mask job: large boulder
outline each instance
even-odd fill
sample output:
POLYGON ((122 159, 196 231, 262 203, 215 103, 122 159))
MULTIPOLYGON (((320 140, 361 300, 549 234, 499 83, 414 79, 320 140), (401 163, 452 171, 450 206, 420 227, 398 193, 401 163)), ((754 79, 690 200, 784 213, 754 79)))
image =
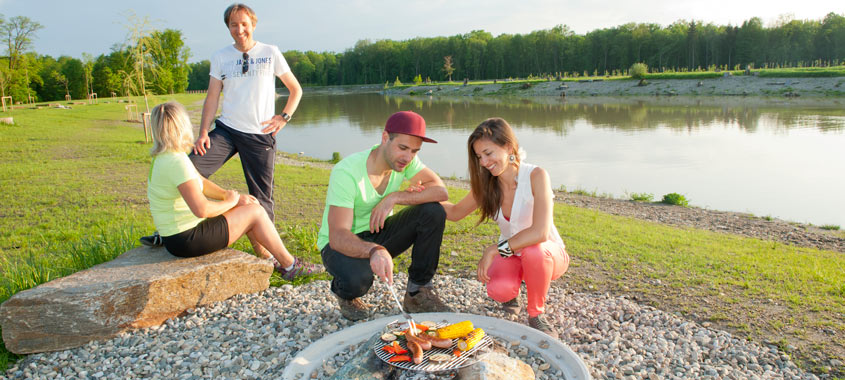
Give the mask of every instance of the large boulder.
POLYGON ((125 330, 159 325, 168 319, 178 316, 188 309, 223 300, 238 294, 257 292, 268 288, 273 266, 267 261, 234 249, 226 249, 196 258, 178 258, 169 254, 164 248, 139 247, 127 252, 113 260, 16 294, 0 306, 0 324, 5 345, 9 351, 20 354, 69 349, 94 340, 111 338, 125 330))

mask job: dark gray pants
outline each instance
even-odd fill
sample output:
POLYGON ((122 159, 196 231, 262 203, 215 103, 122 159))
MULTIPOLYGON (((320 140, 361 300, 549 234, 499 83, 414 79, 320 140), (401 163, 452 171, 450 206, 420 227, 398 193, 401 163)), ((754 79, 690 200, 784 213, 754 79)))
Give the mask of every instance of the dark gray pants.
MULTIPOLYGON (((394 258, 412 246, 410 266, 408 270, 409 281, 419 285, 425 285, 430 282, 436 271, 439 262, 440 248, 445 227, 446 215, 444 208, 438 203, 433 202, 408 207, 386 219, 384 227, 379 233, 362 232, 357 234, 359 238, 384 246, 394 258)), ((368 259, 352 258, 332 249, 330 244, 326 244, 321 253, 323 263, 328 273, 332 275, 331 290, 343 299, 349 300, 365 295, 372 285, 374 276, 368 259)))
POLYGON ((275 159, 275 137, 269 134, 248 134, 230 128, 218 120, 215 124, 215 129, 210 132, 211 147, 202 156, 191 153, 189 157, 199 173, 205 178, 209 178, 235 154, 239 154, 249 194, 254 195, 273 222, 274 218, 274 205, 273 194, 275 159))

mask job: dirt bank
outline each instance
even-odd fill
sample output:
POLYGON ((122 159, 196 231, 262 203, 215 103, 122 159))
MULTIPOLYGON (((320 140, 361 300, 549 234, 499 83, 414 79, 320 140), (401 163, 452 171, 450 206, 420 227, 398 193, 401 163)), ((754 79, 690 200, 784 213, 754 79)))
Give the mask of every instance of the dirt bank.
POLYGON ((729 96, 744 96, 799 97, 839 97, 845 95, 845 78, 763 78, 752 76, 730 76, 712 79, 675 79, 649 80, 646 85, 639 85, 639 81, 631 79, 567 81, 551 81, 534 83, 529 86, 523 83, 500 82, 493 84, 444 85, 426 85, 384 89, 384 93, 394 95, 469 96, 556 96, 573 97, 596 96, 674 96, 678 95, 729 96))

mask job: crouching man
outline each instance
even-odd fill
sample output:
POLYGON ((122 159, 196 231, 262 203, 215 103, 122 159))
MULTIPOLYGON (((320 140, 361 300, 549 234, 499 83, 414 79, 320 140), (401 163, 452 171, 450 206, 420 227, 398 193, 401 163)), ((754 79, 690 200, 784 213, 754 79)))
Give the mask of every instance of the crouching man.
POLYGON ((408 270, 409 280, 403 304, 405 311, 415 313, 422 312, 451 311, 434 292, 431 281, 437 269, 446 216, 444 209, 439 203, 448 199, 447 191, 441 179, 431 170, 423 165, 417 156, 423 142, 437 143, 425 135, 425 120, 419 115, 411 111, 396 112, 387 120, 380 143, 366 150, 350 155, 338 163, 331 172, 322 222, 317 243, 327 272, 332 276, 331 290, 337 299, 342 316, 350 320, 359 320, 368 317, 370 306, 359 299, 372 287, 374 274, 392 286, 393 282, 393 259, 411 247, 411 263, 408 270), (410 180, 415 191, 398 191, 404 180, 410 180), (392 216, 396 204, 409 206, 392 216))

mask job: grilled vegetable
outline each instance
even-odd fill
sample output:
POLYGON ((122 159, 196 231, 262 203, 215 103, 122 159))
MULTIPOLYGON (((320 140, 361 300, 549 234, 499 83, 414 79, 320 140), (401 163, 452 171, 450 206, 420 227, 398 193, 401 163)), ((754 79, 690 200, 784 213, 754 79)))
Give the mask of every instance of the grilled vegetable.
POLYGON ((484 330, 480 328, 476 328, 465 337, 465 338, 458 341, 457 346, 461 351, 465 351, 469 350, 477 344, 485 335, 484 330))
POLYGON ((389 362, 410 362, 411 360, 411 358, 407 355, 396 355, 398 356, 391 357, 389 360, 389 362))
POLYGON ((449 355, 445 354, 433 354, 428 357, 428 361, 434 362, 441 363, 450 361, 453 358, 449 355))
POLYGON ((437 336, 442 339, 451 339, 460 338, 465 336, 469 333, 473 331, 473 325, 471 321, 467 320, 437 329, 437 336))

